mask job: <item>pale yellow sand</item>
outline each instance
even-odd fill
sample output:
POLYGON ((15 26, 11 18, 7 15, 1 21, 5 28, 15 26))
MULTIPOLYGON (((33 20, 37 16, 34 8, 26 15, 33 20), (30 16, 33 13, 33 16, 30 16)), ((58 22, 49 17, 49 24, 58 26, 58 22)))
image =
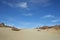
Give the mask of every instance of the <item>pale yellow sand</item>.
POLYGON ((53 30, 55 29, 49 29, 48 31, 46 30, 37 31, 37 29, 23 29, 20 31, 13 31, 9 28, 0 28, 0 40, 60 40, 60 30, 58 31, 53 30))

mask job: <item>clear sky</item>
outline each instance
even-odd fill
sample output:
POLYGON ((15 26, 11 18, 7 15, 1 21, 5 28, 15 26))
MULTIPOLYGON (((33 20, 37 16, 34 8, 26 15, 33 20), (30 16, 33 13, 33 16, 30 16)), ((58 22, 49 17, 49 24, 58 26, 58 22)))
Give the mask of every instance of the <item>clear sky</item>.
POLYGON ((8 25, 10 25, 22 28, 31 28, 45 25, 51 26, 50 25, 60 24, 60 0, 0 0, 0 22, 3 22, 7 24, 8 25))

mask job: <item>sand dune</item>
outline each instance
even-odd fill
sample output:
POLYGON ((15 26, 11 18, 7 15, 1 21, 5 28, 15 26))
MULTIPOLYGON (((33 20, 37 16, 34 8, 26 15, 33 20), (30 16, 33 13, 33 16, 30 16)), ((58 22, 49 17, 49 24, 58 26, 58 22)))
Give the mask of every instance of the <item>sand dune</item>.
POLYGON ((6 28, 2 27, 4 28, 0 28, 0 40, 60 40, 60 30, 57 31, 53 29, 48 29, 48 32, 47 30, 43 30, 41 29, 40 31, 36 31, 39 29, 23 29, 20 31, 12 31, 11 28, 6 28))

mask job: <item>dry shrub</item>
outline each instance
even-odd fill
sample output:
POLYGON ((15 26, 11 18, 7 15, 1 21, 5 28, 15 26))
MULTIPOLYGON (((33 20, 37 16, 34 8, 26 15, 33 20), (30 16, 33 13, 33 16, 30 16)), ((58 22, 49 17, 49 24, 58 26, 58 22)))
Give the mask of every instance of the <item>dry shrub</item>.
POLYGON ((53 28, 57 30, 60 30, 60 25, 56 25, 51 28, 53 28))
POLYGON ((49 28, 49 29, 53 27, 51 26, 47 28, 49 28))
POLYGON ((44 26, 39 29, 48 29, 48 26, 44 26))
MULTIPOLYGON (((52 29, 60 30, 60 25, 56 25, 52 26, 46 26, 38 27, 35 29, 45 29, 43 30, 48 29, 54 28, 52 29)), ((40 30, 38 30, 38 31, 39 31, 40 30)))
POLYGON ((0 27, 3 27, 3 25, 0 25, 0 27))
POLYGON ((10 30, 17 31, 19 31, 22 30, 14 27, 10 30))
POLYGON ((60 30, 60 27, 56 26, 58 27, 54 26, 56 27, 52 27, 55 28, 53 29, 60 30))
POLYGON ((4 27, 6 25, 4 23, 0 23, 0 27, 4 27))
POLYGON ((36 31, 41 31, 39 29, 36 31))

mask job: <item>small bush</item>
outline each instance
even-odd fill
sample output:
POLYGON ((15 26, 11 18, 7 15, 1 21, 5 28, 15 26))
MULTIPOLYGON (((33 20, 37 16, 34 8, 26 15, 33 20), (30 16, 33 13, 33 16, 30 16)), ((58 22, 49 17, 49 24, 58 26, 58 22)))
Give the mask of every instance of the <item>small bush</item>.
POLYGON ((6 25, 4 23, 0 23, 0 27, 4 27, 6 25))
POLYGON ((36 31, 41 31, 39 29, 36 31))
POLYGON ((14 27, 10 30, 17 31, 19 31, 22 30, 14 27))
POLYGON ((48 29, 48 26, 44 26, 39 29, 48 29))
POLYGON ((53 27, 54 29, 59 30, 60 30, 60 27, 55 27, 57 26, 53 27))

